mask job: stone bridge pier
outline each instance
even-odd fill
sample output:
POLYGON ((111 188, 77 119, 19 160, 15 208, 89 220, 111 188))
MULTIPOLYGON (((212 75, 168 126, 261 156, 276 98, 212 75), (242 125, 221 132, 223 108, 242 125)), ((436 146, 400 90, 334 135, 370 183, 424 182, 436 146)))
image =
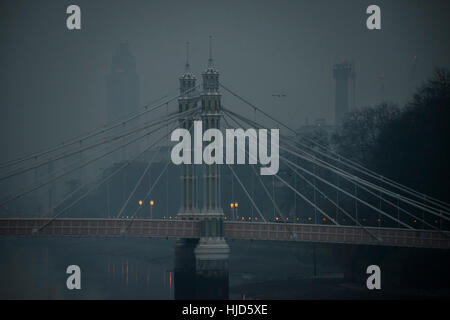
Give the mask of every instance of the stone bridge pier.
POLYGON ((175 254, 174 269, 175 281, 174 296, 176 300, 191 299, 217 299, 221 300, 228 299, 229 295, 229 259, 230 249, 224 237, 223 230, 223 216, 222 212, 196 214, 195 220, 199 219, 201 224, 200 239, 178 239, 175 246, 175 254))

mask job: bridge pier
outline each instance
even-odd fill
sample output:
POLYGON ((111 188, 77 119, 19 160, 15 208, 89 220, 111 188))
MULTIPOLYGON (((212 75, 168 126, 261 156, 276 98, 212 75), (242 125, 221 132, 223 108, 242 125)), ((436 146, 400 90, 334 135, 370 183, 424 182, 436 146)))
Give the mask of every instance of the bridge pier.
POLYGON ((201 237, 195 250, 196 268, 196 295, 197 299, 228 299, 229 295, 229 281, 228 266, 230 249, 224 238, 223 229, 223 212, 219 212, 205 215, 201 223, 201 237))
POLYGON ((174 250, 174 296, 174 300, 187 300, 196 298, 196 262, 194 250, 198 243, 198 239, 177 239, 174 250))

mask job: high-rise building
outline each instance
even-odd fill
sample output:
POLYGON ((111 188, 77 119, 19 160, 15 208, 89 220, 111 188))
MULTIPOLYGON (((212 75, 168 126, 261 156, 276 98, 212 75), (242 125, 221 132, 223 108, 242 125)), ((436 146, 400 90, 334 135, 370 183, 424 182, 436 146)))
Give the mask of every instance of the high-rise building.
MULTIPOLYGON (((111 65, 111 70, 107 78, 107 114, 108 124, 114 123, 121 119, 127 118, 128 115, 138 112, 140 100, 140 84, 139 77, 137 73, 135 60, 131 53, 129 43, 121 43, 118 50, 117 54, 113 57, 111 65)), ((122 161, 137 153, 140 148, 138 142, 126 146, 121 152, 114 153, 113 161, 122 161)), ((138 118, 121 127, 120 131, 134 127, 139 126, 138 118)), ((116 133, 120 130, 116 130, 111 133, 116 133)), ((123 144, 127 141, 121 141, 123 144)), ((128 137, 130 140, 132 137, 128 137)))
POLYGON ((351 63, 344 62, 339 64, 335 64, 333 68, 333 76, 336 82, 335 93, 335 124, 337 125, 341 124, 349 110, 349 79, 351 75, 352 67, 351 63))
POLYGON ((111 70, 108 76, 107 83, 107 96, 108 118, 108 122, 113 122, 129 114, 138 110, 139 104, 139 97, 140 93, 139 86, 139 77, 136 71, 136 64, 134 58, 131 54, 129 43, 121 43, 117 54, 113 57, 111 65, 111 70))

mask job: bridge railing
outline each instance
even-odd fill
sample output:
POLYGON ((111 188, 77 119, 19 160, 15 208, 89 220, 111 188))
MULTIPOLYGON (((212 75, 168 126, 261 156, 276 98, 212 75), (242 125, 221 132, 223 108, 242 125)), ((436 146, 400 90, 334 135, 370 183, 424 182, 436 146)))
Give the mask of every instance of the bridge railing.
POLYGON ((357 227, 351 226, 341 226, 327 225, 329 226, 291 223, 259 223, 237 222, 227 222, 224 227, 225 237, 232 239, 271 240, 317 242, 353 244, 381 245, 392 246, 437 248, 446 249, 450 249, 450 232, 444 232, 425 230, 415 230, 392 228, 357 227))
POLYGON ((136 220, 112 219, 57 219, 53 220, 47 219, 0 219, 0 236, 51 236, 56 237, 60 236, 89 237, 115 237, 119 236, 140 237, 171 237, 194 238, 198 237, 200 233, 199 224, 192 221, 154 220, 134 219, 136 220))
MULTIPOLYGON (((224 236, 228 239, 290 241, 333 243, 369 245, 375 245, 450 249, 450 232, 445 232, 426 230, 366 227, 325 225, 300 224, 294 223, 233 222, 227 221, 224 225, 224 236)), ((0 236, 21 236, 74 237, 155 237, 200 238, 200 221, 176 220, 159 220, 137 219, 131 220, 119 219, 0 219, 0 236)))

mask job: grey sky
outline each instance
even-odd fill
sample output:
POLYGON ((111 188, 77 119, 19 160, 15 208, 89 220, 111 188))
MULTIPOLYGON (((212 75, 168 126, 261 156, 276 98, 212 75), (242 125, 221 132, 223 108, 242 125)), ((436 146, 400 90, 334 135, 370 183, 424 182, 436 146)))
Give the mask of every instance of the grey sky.
MULTIPOLYGON (((332 123, 334 115, 334 82, 332 78, 332 64, 347 58, 355 58, 357 77, 357 105, 373 105, 382 99, 379 75, 385 74, 385 98, 403 104, 411 91, 411 87, 428 77, 434 66, 450 66, 449 21, 450 1, 311 1, 238 0, 224 1, 172 1, 92 1, 1 1, 0 14, 0 80, 1 162, 9 159, 53 145, 73 136, 102 125, 106 119, 106 76, 109 71, 111 60, 120 42, 129 41, 141 80, 141 105, 168 94, 175 94, 185 60, 185 41, 191 42, 191 67, 198 77, 206 66, 208 55, 208 34, 214 37, 213 55, 223 83, 294 127, 301 126, 307 116, 311 121, 322 116, 332 123), (382 11, 382 31, 370 31, 365 28, 366 9, 369 4, 378 4, 382 11), (82 12, 82 31, 68 31, 66 27, 66 6, 78 3, 82 12), (409 80, 413 56, 417 56, 417 69, 413 80, 409 80), (288 96, 284 99, 272 98, 272 93, 283 93, 288 96)), ((224 93, 223 104, 235 110, 246 108, 235 99, 224 93)))

